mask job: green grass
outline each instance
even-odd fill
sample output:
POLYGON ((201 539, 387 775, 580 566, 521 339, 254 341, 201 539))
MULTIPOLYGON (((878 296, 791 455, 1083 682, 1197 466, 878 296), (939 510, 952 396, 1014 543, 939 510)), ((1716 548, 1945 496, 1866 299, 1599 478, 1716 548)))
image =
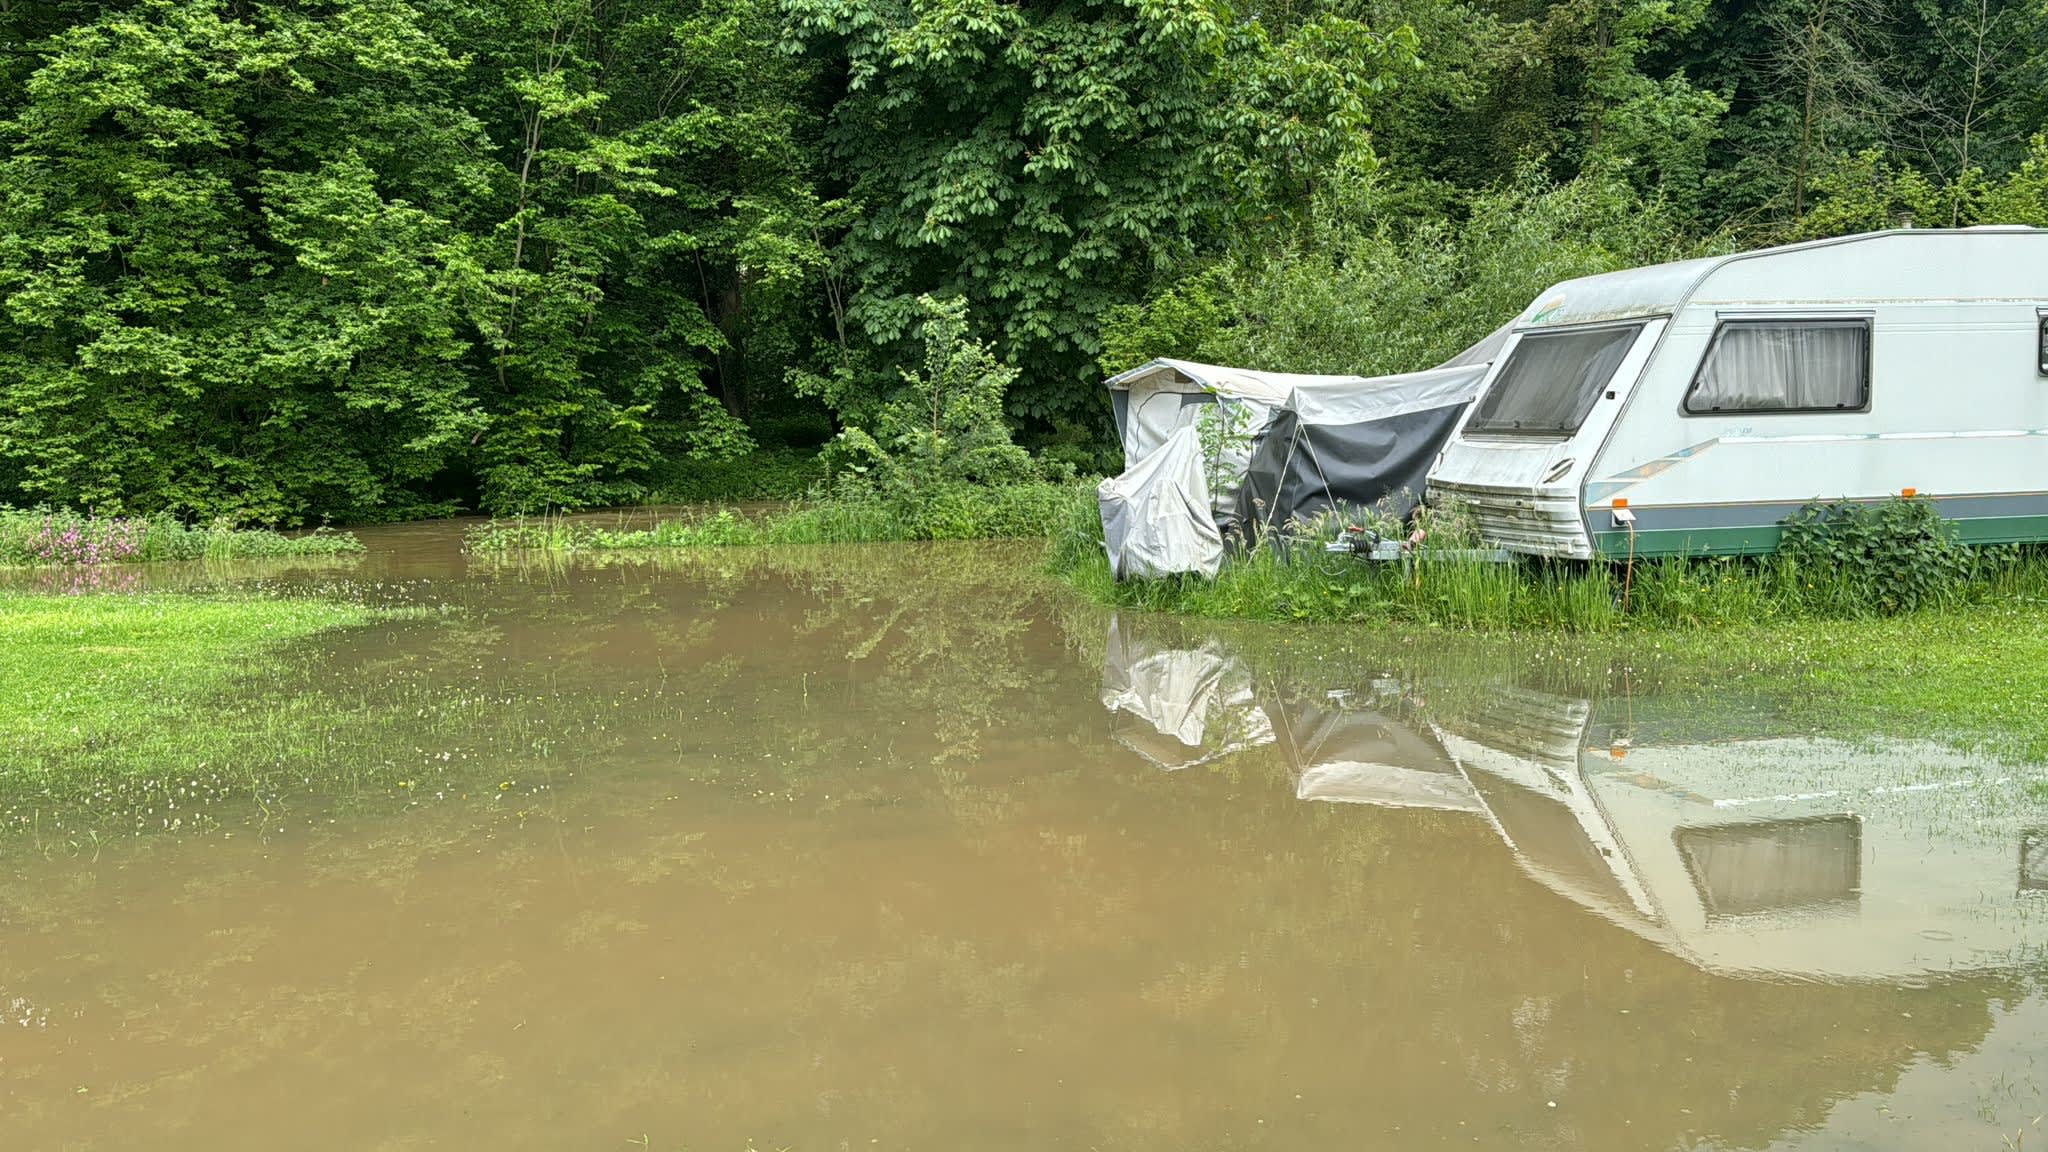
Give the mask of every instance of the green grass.
POLYGON ((1877 620, 1796 621, 1780 626, 1666 634, 1649 655, 1670 684, 1770 700, 1780 714, 1814 731, 1924 738, 2030 763, 2048 760, 2048 612, 2032 602, 2005 602, 1877 620))
MULTIPOLYGON (((1110 573, 1095 506, 1076 500, 1054 533, 1048 567, 1090 600, 1105 605, 1204 618, 1420 626, 1484 632, 1548 631, 1579 634, 1738 628, 1757 624, 1884 615, 1899 609, 1898 599, 1885 597, 1883 575, 1825 563, 1801 564, 1787 557, 1640 560, 1630 564, 1523 559, 1499 563, 1424 550, 1411 559, 1385 562, 1326 552, 1313 536, 1290 544, 1269 536, 1259 546, 1230 555, 1214 581, 1192 576, 1118 581, 1110 573)), ((2048 552, 2007 547, 1962 556, 1968 574, 1950 583, 1929 583, 1933 611, 1966 611, 1978 606, 2020 602, 2048 605, 2048 552)))
POLYGON ((108 517, 42 509, 28 511, 0 508, 0 566, 93 566, 117 563, 174 560, 352 556, 365 550, 354 534, 322 530, 293 536, 266 529, 242 529, 221 521, 204 527, 188 526, 171 517, 108 517))
POLYGON ((283 646, 327 631, 368 622, 374 614, 358 606, 320 601, 242 597, 213 599, 177 594, 122 596, 62 596, 0 592, 0 774, 9 775, 70 756, 116 747, 188 717, 193 706, 210 701, 263 667, 267 659, 283 646))
POLYGON ((635 550, 952 540, 1044 538, 1064 521, 1076 496, 1076 486, 1043 483, 994 488, 953 487, 911 504, 876 499, 814 498, 755 515, 725 508, 665 519, 641 530, 607 526, 598 520, 555 517, 494 521, 468 531, 466 550, 483 555, 528 552, 572 553, 635 550))
POLYGON ((55 596, 0 591, 0 851, 89 852, 110 836, 199 831, 230 825, 276 827, 283 821, 464 800, 516 812, 550 789, 557 774, 616 745, 619 716, 648 706, 630 694, 565 692, 545 680, 490 681, 475 676, 459 628, 419 651, 384 657, 352 650, 344 630, 359 627, 444 628, 450 621, 413 610, 374 609, 329 601, 179 594, 55 596))

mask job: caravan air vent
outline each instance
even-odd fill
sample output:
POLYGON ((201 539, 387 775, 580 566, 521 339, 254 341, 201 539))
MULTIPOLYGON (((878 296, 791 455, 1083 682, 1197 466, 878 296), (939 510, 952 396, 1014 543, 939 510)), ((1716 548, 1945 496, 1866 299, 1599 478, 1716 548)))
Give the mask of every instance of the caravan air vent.
POLYGON ((1557 482, 1570 472, 1575 465, 1575 459, 1566 459, 1555 465, 1544 478, 1542 483, 1549 484, 1557 482))

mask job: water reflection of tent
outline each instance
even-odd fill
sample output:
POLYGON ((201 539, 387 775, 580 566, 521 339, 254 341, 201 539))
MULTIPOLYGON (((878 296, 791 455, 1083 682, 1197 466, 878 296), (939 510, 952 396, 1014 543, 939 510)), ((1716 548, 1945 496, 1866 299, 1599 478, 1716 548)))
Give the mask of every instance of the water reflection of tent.
POLYGON ((1242 661, 1216 644, 1189 649, 1175 649, 1149 644, 1131 635, 1112 617, 1102 678, 1101 702, 1111 711, 1114 738, 1157 766, 1171 770, 1197 766, 1243 750, 1272 743, 1276 739, 1272 722, 1256 700, 1251 673, 1242 661))
POLYGON ((1349 692, 1333 691, 1278 702, 1287 753, 1294 770, 1299 799, 1477 812, 1481 803, 1468 782, 1432 735, 1406 718, 1409 707, 1397 682, 1382 679, 1363 700, 1349 692))

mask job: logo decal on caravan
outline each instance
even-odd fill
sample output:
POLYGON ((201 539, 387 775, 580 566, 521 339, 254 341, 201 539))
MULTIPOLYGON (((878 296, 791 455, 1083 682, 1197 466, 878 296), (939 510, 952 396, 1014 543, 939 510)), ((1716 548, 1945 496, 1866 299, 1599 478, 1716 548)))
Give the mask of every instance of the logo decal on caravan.
POLYGON ((1541 323, 1557 311, 1562 308, 1565 302, 1563 297, 1559 296, 1540 304, 1530 319, 1530 323, 1534 324, 1541 323))

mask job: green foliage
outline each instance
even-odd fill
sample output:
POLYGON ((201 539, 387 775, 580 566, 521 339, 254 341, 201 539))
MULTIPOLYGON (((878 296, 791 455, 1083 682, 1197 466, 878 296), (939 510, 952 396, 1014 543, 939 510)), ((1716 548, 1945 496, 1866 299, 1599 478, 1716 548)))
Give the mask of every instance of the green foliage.
POLYGON ((1349 0, 1251 7, 1229 0, 1080 0, 1019 6, 966 0, 528 0, 487 7, 454 0, 71 0, 0 7, 0 501, 279 525, 410 517, 477 507, 500 513, 784 490, 716 463, 786 442, 776 424, 831 413, 900 457, 879 431, 908 373, 925 378, 923 297, 971 303, 966 331, 1014 370, 1003 413, 1018 441, 1081 473, 1114 463, 1100 376, 1163 353, 1309 371, 1376 372, 1423 368, 1484 335, 1556 279, 1714 249, 1914 223, 2048 223, 2048 9, 2035 0, 1795 0, 1715 6, 1695 0, 1349 0))
POLYGON ((1892 615, 1953 603, 1966 594, 1979 558, 1960 541, 1955 525, 1943 518, 1930 500, 1900 497, 1873 504, 1842 501, 1809 505, 1784 522, 1778 554, 1792 566, 1795 594, 1811 608, 1828 615, 1892 615))
POLYGON ((324 529, 292 536, 265 529, 238 529, 225 519, 203 527, 190 527, 164 514, 152 517, 104 517, 59 511, 0 509, 0 565, 78 565, 83 566, 171 560, 352 556, 364 552, 364 546, 354 534, 324 529))
POLYGON ((763 448, 740 457, 680 460, 656 472, 650 483, 649 498, 652 502, 698 504, 763 500, 790 500, 800 497, 826 478, 825 464, 817 452, 785 448, 763 448))
POLYGON ((1004 413, 1004 396, 1019 373, 968 334, 968 312, 965 300, 923 297, 916 302, 925 350, 920 370, 901 372, 901 386, 854 424, 850 423, 827 451, 837 473, 835 491, 842 498, 870 498, 914 504, 960 487, 996 488, 1038 479, 1038 467, 1027 452, 1013 443, 1004 413))
POLYGON ((652 0, 620 6, 560 0, 481 10, 439 0, 317 0, 244 10, 215 0, 146 0, 133 8, 83 9, 77 22, 50 32, 0 122, 0 488, 63 504, 280 522, 419 514, 466 495, 501 509, 616 501, 640 496, 648 469, 663 453, 717 455, 746 447, 745 429, 726 404, 745 401, 735 349, 749 317, 774 328, 822 262, 793 98, 807 71, 773 50, 772 13, 752 0, 652 0))
POLYGON ((1357 224, 1338 209, 1343 196, 1370 198, 1372 188, 1338 190, 1303 239, 1278 251, 1233 259, 1167 286, 1141 305, 1120 309, 1105 326, 1104 370, 1128 367, 1157 356, 1177 356, 1281 371, 1373 374, 1413 370, 1446 360, 1517 314, 1536 295, 1557 281, 1685 254, 1684 244, 1667 212, 1614 175, 1594 173, 1557 185, 1532 164, 1520 170, 1514 180, 1472 198, 1467 219, 1403 229, 1357 224))
POLYGON ((1271 21, 1218 0, 1129 3, 1100 0, 1033 7, 958 1, 907 5, 886 0, 783 0, 789 44, 843 67, 844 81, 829 112, 831 148, 864 212, 838 249, 850 278, 861 287, 847 314, 871 342, 884 348, 914 334, 919 294, 967 295, 998 331, 1006 358, 1033 368, 1011 405, 1019 415, 1046 421, 1079 410, 1104 313, 1140 294, 1156 267, 1225 236, 1246 220, 1297 201, 1329 168, 1364 164, 1370 96, 1415 65, 1413 35, 1399 26, 1382 32, 1336 11, 1305 10, 1271 21))
POLYGON ((953 487, 912 503, 888 501, 868 494, 800 501, 780 510, 750 516, 729 508, 665 519, 643 528, 592 520, 557 517, 493 521, 469 530, 464 546, 474 554, 575 553, 781 545, 843 544, 943 540, 1035 539, 1050 536, 1066 523, 1070 509, 1084 496, 1092 509, 1093 487, 1035 482, 988 489, 953 487))

